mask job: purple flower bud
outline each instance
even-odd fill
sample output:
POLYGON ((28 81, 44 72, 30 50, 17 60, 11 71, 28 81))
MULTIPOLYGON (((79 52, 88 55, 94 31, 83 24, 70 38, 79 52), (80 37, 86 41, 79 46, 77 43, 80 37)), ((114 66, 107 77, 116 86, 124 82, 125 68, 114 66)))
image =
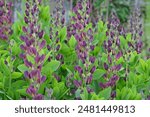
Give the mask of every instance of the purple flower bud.
POLYGON ((102 89, 106 88, 106 85, 103 83, 99 83, 99 85, 102 89))
POLYGON ((43 95, 39 94, 36 94, 33 99, 36 100, 43 100, 43 95))
POLYGON ((47 45, 47 49, 50 51, 51 50, 51 46, 49 45, 47 45))
POLYGON ((26 91, 27 93, 32 95, 33 93, 33 96, 36 92, 36 90, 32 84, 29 88, 28 87, 26 91))
POLYGON ((30 11, 26 10, 25 11, 26 16, 29 16, 29 12, 30 11))
POLYGON ((73 9, 73 12, 76 14, 78 14, 78 10, 75 6, 73 9))
POLYGON ((114 91, 111 93, 111 97, 114 98, 116 97, 116 91, 114 91))
POLYGON ((139 34, 139 36, 142 36, 143 35, 143 31, 140 31, 139 34))
POLYGON ((62 54, 58 54, 56 57, 57 60, 61 60, 63 57, 63 55, 62 54))
POLYGON ((30 7, 28 3, 26 3, 26 8, 29 9, 30 7))
POLYGON ((38 55, 36 55, 35 60, 35 61, 37 65, 40 61, 40 56, 38 55))
POLYGON ((39 38, 41 39, 43 37, 44 33, 43 29, 42 31, 38 33, 39 38))
POLYGON ((43 53, 40 58, 40 62, 44 61, 45 57, 45 55, 43 53))
POLYGON ((25 59, 24 62, 24 64, 28 67, 32 67, 32 63, 25 59))
POLYGON ((25 78, 29 78, 30 76, 29 77, 29 73, 30 72, 26 71, 24 73, 25 78))
POLYGON ((111 47, 112 45, 112 41, 110 40, 108 40, 108 46, 111 47))
POLYGON ((41 50, 46 44, 46 41, 44 40, 43 39, 39 46, 41 50))
POLYGON ((82 85, 82 81, 74 80, 73 82, 76 87, 78 88, 82 85))
POLYGON ((25 17, 24 20, 27 25, 28 23, 29 22, 27 17, 25 17))
POLYGON ((93 78, 91 74, 87 79, 86 83, 89 84, 93 83, 92 82, 92 80, 93 78))
POLYGON ((116 75, 113 75, 110 80, 112 83, 114 81, 115 82, 120 78, 116 75))
POLYGON ((84 48, 86 45, 87 45, 85 41, 82 41, 81 44, 84 48))
POLYGON ((63 24, 65 23, 65 19, 63 17, 61 20, 62 25, 63 24))
POLYGON ((80 14, 77 14, 78 19, 81 20, 82 18, 80 14))
POLYGON ((39 77, 37 80, 37 81, 40 85, 42 83, 46 80, 46 76, 41 76, 43 77, 39 77))
POLYGON ((109 36, 109 32, 107 30, 106 35, 107 36, 109 36))
POLYGON ((116 40, 116 45, 119 46, 120 46, 120 39, 118 37, 116 40))
POLYGON ((0 16, 4 15, 3 14, 3 11, 1 9, 0 11, 0 16))
POLYGON ((59 44, 56 48, 57 52, 58 50, 59 52, 60 46, 59 44))
POLYGON ((29 50, 31 54, 36 55, 37 53, 37 52, 36 48, 32 47, 30 47, 29 50))
POLYGON ((89 93, 91 93, 95 91, 89 87, 87 87, 88 94, 89 93))
POLYGON ((3 7, 4 5, 4 1, 0 1, 0 7, 3 7))
POLYGON ((91 75, 92 74, 95 72, 96 68, 97 67, 93 66, 90 71, 91 75))
POLYGON ((65 9, 63 9, 62 14, 63 15, 65 15, 65 9))
POLYGON ((75 70, 79 72, 80 76, 83 72, 83 69, 79 66, 75 66, 75 70))
POLYGON ((114 32, 110 32, 111 37, 112 39, 115 35, 114 32))
POLYGON ((55 79, 58 81, 62 80, 61 79, 58 75, 54 74, 55 79))
POLYGON ((21 57, 19 58, 25 59, 26 57, 26 55, 21 53, 19 56, 21 57))
POLYGON ((81 11, 83 8, 81 4, 82 3, 78 3, 78 6, 81 11))
POLYGON ((58 32, 57 30, 55 35, 58 36, 58 32))
POLYGON ((23 31, 24 32, 26 33, 28 31, 26 27, 24 25, 22 29, 23 31))
POLYGON ((28 38, 25 36, 20 36, 20 38, 21 40, 26 42, 27 40, 28 42, 28 38))
POLYGON ((27 50, 27 47, 23 45, 20 45, 20 48, 25 51, 27 50))
POLYGON ((108 66, 105 62, 104 65, 104 69, 107 70, 108 70, 109 67, 108 66))
POLYGON ((117 61, 121 56, 122 58, 122 52, 121 51, 117 53, 116 57, 117 61))
POLYGON ((90 62, 93 63, 95 62, 95 57, 91 56, 89 59, 90 62))
POLYGON ((90 45, 90 49, 93 51, 95 47, 93 44, 91 47, 90 45))
POLYGON ((32 70, 30 73, 31 78, 37 77, 36 76, 38 72, 38 70, 32 70))
POLYGON ((112 61, 112 57, 111 59, 110 55, 108 55, 108 61, 111 65, 112 61))
POLYGON ((37 68, 40 72, 42 68, 42 65, 38 65, 40 66, 37 66, 37 68))
POLYGON ((116 66, 115 70, 119 71, 122 67, 122 65, 120 64, 116 66))

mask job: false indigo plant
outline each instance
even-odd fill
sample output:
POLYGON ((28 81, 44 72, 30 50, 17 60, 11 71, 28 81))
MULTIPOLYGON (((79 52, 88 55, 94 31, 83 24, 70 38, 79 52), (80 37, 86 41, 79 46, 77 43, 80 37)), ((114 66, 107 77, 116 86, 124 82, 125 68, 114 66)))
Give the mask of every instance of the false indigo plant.
MULTIPOLYGON (((56 6, 53 11, 51 15, 51 19, 50 23, 51 21, 50 30, 50 42, 51 42, 48 46, 47 44, 47 49, 52 52, 51 56, 49 56, 49 61, 54 60, 60 61, 63 64, 64 63, 63 56, 60 52, 59 54, 60 47, 60 43, 61 43, 63 39, 62 40, 62 35, 63 35, 63 38, 65 38, 64 33, 61 35, 60 32, 60 30, 64 30, 65 28, 65 15, 64 0, 56 0, 55 3, 56 1, 56 6)), ((58 74, 54 74, 53 76, 59 81, 60 81, 60 78, 58 74)))
POLYGON ((118 73, 121 69, 122 68, 122 64, 117 64, 116 62, 119 58, 123 56, 123 51, 120 46, 121 46, 120 43, 120 39, 119 35, 124 35, 124 31, 122 27, 120 27, 120 22, 116 15, 114 14, 113 13, 112 18, 110 18, 107 25, 108 29, 108 32, 107 30, 106 34, 108 38, 109 39, 104 41, 104 46, 105 52, 107 55, 107 60, 104 61, 103 66, 103 67, 106 71, 106 72, 103 77, 106 81, 105 83, 101 83, 99 84, 101 88, 114 87, 119 79, 118 73))
POLYGON ((142 39, 143 31, 142 25, 142 21, 140 17, 141 17, 140 9, 139 8, 135 8, 132 15, 131 16, 129 24, 129 31, 131 32, 132 36, 132 42, 128 42, 129 47, 132 48, 138 52, 136 53, 141 53, 143 45, 142 39))
MULTIPOLYGON (((86 1, 82 0, 84 1, 79 1, 75 7, 73 9, 74 16, 71 18, 71 22, 72 22, 68 28, 68 37, 74 36, 77 42, 76 51, 78 59, 74 68, 74 69, 76 72, 74 76, 74 78, 73 82, 75 86, 78 90, 77 91, 81 89, 81 93, 85 87, 89 94, 90 93, 94 90, 90 87, 91 82, 92 84, 93 74, 96 69, 96 66, 94 65, 95 61, 95 57, 89 52, 93 51, 93 47, 92 43, 93 39, 93 31, 91 27, 92 27, 90 21, 89 23, 89 19, 90 11, 91 11, 89 1, 86 1)), ((79 96, 78 98, 80 98, 79 96)))
POLYGON ((43 38, 44 32, 43 30, 40 30, 40 25, 38 24, 39 8, 40 3, 41 5, 41 0, 33 0, 29 1, 29 0, 26 2, 26 7, 24 20, 26 24, 22 29, 24 33, 20 38, 23 42, 23 44, 19 47, 25 52, 19 55, 23 60, 26 67, 28 67, 28 70, 24 72, 24 76, 29 80, 30 84, 26 91, 30 96, 31 94, 32 99, 38 100, 43 99, 43 95, 38 92, 39 89, 41 84, 46 80, 46 77, 42 75, 41 71, 45 57, 45 55, 42 51, 42 50, 46 44, 46 42, 43 38))
POLYGON ((149 99, 150 95, 149 91, 150 87, 150 70, 148 66, 150 65, 150 60, 142 60, 141 55, 143 42, 142 41, 142 25, 140 19, 140 15, 135 11, 130 21, 130 27, 126 27, 121 24, 115 13, 112 13, 112 17, 108 19, 107 23, 101 21, 93 22, 91 16, 95 16, 90 12, 93 9, 92 0, 79 0, 70 13, 70 21, 66 23, 65 16, 64 0, 60 0, 54 1, 57 3, 55 8, 50 17, 48 6, 42 6, 42 0, 26 0, 25 7, 25 11, 23 15, 20 15, 18 21, 17 20, 11 28, 12 23, 11 16, 11 4, 2 0, 0 0, 0 41, 6 43, 6 44, 0 43, 0 99, 56 99, 93 99, 115 99, 119 100, 138 99, 149 99), (10 53, 10 48, 5 48, 8 44, 17 45, 12 47, 11 54, 10 53), (20 59, 16 57, 21 52, 20 59), (16 58, 12 57, 13 51, 16 58), (19 50, 16 46, 20 45, 19 50), (14 34, 11 35, 13 29, 14 34), (21 37, 18 41, 17 37, 21 37), (22 21, 19 20, 25 19, 22 21))

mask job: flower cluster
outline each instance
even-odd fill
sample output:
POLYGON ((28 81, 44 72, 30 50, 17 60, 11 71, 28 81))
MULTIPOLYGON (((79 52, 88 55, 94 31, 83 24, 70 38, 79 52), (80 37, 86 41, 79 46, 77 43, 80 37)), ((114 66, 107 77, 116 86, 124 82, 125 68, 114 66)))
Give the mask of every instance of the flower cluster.
POLYGON ((0 0, 0 39, 4 40, 8 40, 9 35, 13 34, 12 33, 11 27, 12 25, 12 12, 11 7, 12 9, 12 3, 11 2, 7 2, 4 0, 0 0))
POLYGON ((86 87, 88 92, 90 93, 92 90, 90 86, 88 85, 92 83, 93 75, 94 71, 96 70, 96 66, 94 65, 95 59, 95 57, 89 52, 93 51, 94 47, 92 44, 93 38, 93 32, 92 28, 88 27, 88 26, 92 25, 89 23, 90 7, 89 1, 81 1, 77 3, 77 4, 73 9, 74 16, 71 18, 71 22, 72 22, 68 28, 68 37, 74 36, 77 41, 76 51, 78 58, 77 64, 74 68, 77 73, 78 73, 79 77, 74 80, 73 82, 76 87, 77 88, 86 87), (81 65, 80 63, 81 61, 81 65))
POLYGON ((108 29, 108 32, 107 30, 106 34, 108 38, 108 40, 104 41, 104 45, 105 53, 107 53, 107 59, 103 64, 103 66, 106 71, 106 74, 105 72, 104 77, 106 81, 105 83, 100 82, 100 84, 99 84, 101 88, 106 88, 110 86, 113 87, 115 86, 117 81, 119 80, 118 71, 120 71, 122 67, 122 65, 121 64, 117 64, 116 61, 121 57, 122 57, 124 52, 122 48, 121 47, 120 39, 120 35, 125 36, 125 31, 120 25, 120 21, 115 14, 112 14, 112 18, 110 18, 107 25, 108 29))
POLYGON ((135 10, 134 8, 133 14, 131 16, 129 24, 129 31, 131 32, 132 36, 132 42, 129 42, 128 44, 131 49, 132 47, 132 49, 137 51, 137 53, 141 53, 143 45, 142 39, 143 31, 142 25, 142 21, 140 17, 141 17, 140 9, 136 8, 135 10))
POLYGON ((25 78, 29 79, 30 83, 30 85, 28 89, 27 88, 27 93, 31 95, 33 99, 43 99, 43 95, 39 94, 38 91, 40 87, 40 86, 46 79, 46 77, 41 74, 41 70, 44 62, 45 56, 45 55, 42 51, 46 44, 46 42, 43 38, 44 32, 43 30, 40 30, 40 25, 38 25, 38 20, 39 10, 38 6, 41 4, 41 0, 33 0, 29 1, 29 0, 26 3, 26 7, 24 20, 26 24, 22 29, 24 33, 20 38, 24 43, 19 47, 25 52, 19 55, 23 59, 24 63, 28 68, 28 70, 24 72, 24 74, 25 78))
MULTIPOLYGON (((47 44, 47 49, 50 51, 52 51, 52 55, 49 57, 49 61, 51 61, 51 59, 59 61, 63 64, 64 59, 63 55, 59 53, 60 47, 61 37, 59 32, 65 27, 65 15, 64 0, 56 0, 55 3, 56 1, 56 5, 51 15, 51 19, 50 24, 51 22, 50 29, 50 40, 51 42, 48 46, 47 44), (55 27, 57 28, 52 28, 55 27)), ((57 74, 52 75, 57 79, 58 82, 60 79, 59 75, 57 74)))

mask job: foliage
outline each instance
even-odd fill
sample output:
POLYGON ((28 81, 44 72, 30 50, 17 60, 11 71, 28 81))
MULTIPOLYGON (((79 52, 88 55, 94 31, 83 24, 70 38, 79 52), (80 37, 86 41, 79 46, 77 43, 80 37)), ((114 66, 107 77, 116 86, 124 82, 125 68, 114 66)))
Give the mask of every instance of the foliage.
MULTIPOLYGON (((149 88, 150 90, 150 59, 144 59, 141 55, 143 43, 141 39, 142 36, 141 29, 135 35, 129 31, 126 31, 115 14, 112 15, 108 22, 104 22, 99 19, 94 27, 90 19, 91 11, 89 2, 85 0, 77 3, 70 14, 70 23, 66 25, 65 18, 65 12, 62 3, 60 2, 51 15, 49 6, 45 6, 40 0, 36 0, 35 4, 32 0, 25 3, 26 7, 23 15, 19 13, 18 14, 19 19, 9 26, 14 31, 8 35, 8 39, 4 40, 0 36, 0 99, 7 100, 29 99, 62 100, 136 100, 147 99, 150 95, 149 88)), ((7 32, 0 32, 1 35, 7 33, 7 32)))

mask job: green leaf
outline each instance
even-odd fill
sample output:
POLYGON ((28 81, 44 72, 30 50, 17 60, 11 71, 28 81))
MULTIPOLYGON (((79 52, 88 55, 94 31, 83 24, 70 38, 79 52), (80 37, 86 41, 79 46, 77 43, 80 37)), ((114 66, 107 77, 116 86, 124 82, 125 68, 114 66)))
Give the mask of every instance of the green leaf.
POLYGON ((22 64, 17 67, 19 71, 21 71, 23 73, 26 71, 28 71, 28 67, 27 67, 23 64, 22 64))
POLYGON ((21 77, 23 74, 20 72, 13 72, 11 76, 13 78, 11 79, 16 79, 21 77))
POLYGON ((88 100, 88 93, 86 88, 84 88, 83 91, 82 95, 81 93, 80 95, 83 101, 84 100, 88 100))
POLYGON ((93 74, 93 80, 98 80, 104 75, 106 71, 102 69, 96 69, 96 70, 93 74))
POLYGON ((121 47, 126 48, 128 48, 127 40, 122 36, 120 36, 121 47))
POLYGON ((48 73, 52 73, 58 69, 60 65, 60 62, 55 60, 51 60, 53 61, 47 63, 42 69, 42 73, 47 74, 48 73))
POLYGON ((101 98, 103 97, 105 100, 109 99, 111 95, 111 89, 112 91, 111 87, 109 87, 105 89, 101 91, 100 91, 98 96, 101 98))
POLYGON ((24 89, 20 89, 16 90, 20 95, 24 96, 28 96, 28 94, 26 92, 27 88, 22 88, 24 89))
POLYGON ((71 39, 69 41, 69 45, 71 48, 75 48, 75 47, 77 43, 77 42, 74 36, 71 36, 71 39))
POLYGON ((66 38, 67 34, 67 29, 68 28, 64 27, 60 30, 59 36, 62 43, 66 38))
POLYGON ((2 71, 5 76, 10 76, 11 74, 11 72, 7 65, 5 63, 3 57, 0 61, 0 66, 2 71))
POLYGON ((57 98, 55 99, 58 99, 60 94, 60 91, 59 86, 58 88, 57 86, 53 88, 53 96, 57 98))

